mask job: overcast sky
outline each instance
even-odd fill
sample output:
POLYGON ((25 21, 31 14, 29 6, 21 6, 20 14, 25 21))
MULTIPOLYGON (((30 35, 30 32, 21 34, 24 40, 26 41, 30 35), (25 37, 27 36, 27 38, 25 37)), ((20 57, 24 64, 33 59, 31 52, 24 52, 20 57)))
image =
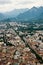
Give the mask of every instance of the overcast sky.
POLYGON ((43 0, 0 0, 0 12, 10 11, 10 10, 14 9, 27 8, 32 8, 34 6, 38 7, 43 6, 43 0))

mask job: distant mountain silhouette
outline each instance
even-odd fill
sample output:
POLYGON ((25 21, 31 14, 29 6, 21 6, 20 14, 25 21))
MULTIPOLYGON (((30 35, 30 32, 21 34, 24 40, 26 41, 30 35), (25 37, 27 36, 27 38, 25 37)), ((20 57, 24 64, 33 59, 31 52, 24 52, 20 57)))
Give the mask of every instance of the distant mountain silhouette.
POLYGON ((3 20, 5 18, 4 14, 0 13, 0 20, 3 20))
POLYGON ((27 22, 32 21, 36 21, 34 22, 42 21, 43 23, 43 7, 38 7, 40 8, 34 7, 30 8, 32 9, 16 9, 12 11, 1 14, 3 13, 0 13, 0 21, 29 21, 27 22))
POLYGON ((34 7, 32 8, 27 11, 23 13, 18 15, 17 18, 17 19, 21 21, 21 20, 24 21, 29 21, 36 20, 43 19, 43 7, 39 7, 39 8, 34 7))
POLYGON ((20 13, 24 13, 24 12, 28 11, 28 8, 24 8, 26 9, 15 9, 9 12, 1 13, 0 14, 0 21, 15 21, 17 19, 15 19, 20 13))
POLYGON ((23 13, 27 11, 29 9, 27 8, 25 9, 15 9, 9 12, 4 13, 8 18, 9 16, 9 18, 18 16, 20 13, 23 13))

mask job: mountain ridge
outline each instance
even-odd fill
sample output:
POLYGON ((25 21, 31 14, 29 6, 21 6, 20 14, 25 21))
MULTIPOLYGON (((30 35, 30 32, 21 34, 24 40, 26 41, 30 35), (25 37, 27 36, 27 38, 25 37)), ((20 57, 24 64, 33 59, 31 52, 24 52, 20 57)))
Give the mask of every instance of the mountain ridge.
POLYGON ((10 14, 11 13, 10 17, 9 15, 7 15, 7 13, 3 13, 3 14, 1 12, 2 16, 0 15, 0 19, 1 21, 28 21, 29 22, 29 21, 43 21, 43 7, 42 6, 38 8, 37 7, 32 7, 31 9, 19 9, 19 10, 16 9, 15 11, 14 10, 10 12, 8 12, 8 14, 10 14), (19 13, 18 15, 17 13, 19 13), (11 13, 11 12, 13 12, 11 13), (14 14, 14 16, 13 15, 14 14), (16 13, 15 12, 16 12, 16 13), (12 13, 13 13, 13 14, 12 13), (2 17, 2 18, 1 18, 2 17))
POLYGON ((43 13, 42 15, 43 11, 43 7, 39 7, 39 8, 34 7, 32 8, 27 11, 23 13, 18 15, 17 18, 17 19, 26 21, 30 21, 31 19, 31 21, 37 19, 35 20, 42 18, 43 20, 43 13))

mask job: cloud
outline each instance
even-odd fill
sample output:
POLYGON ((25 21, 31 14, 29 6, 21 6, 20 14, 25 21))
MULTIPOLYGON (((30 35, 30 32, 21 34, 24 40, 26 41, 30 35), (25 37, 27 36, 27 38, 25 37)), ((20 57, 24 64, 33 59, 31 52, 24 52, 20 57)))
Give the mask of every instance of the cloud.
POLYGON ((27 8, 32 8, 33 6, 38 7, 43 6, 43 0, 0 0, 0 12, 10 11, 14 9, 27 8))
MULTIPOLYGON (((19 0, 18 4, 26 5, 27 4, 32 4, 36 2, 35 0, 20 0, 22 1, 19 0)), ((16 1, 17 1, 18 0, 16 0, 16 1)))
POLYGON ((34 2, 29 1, 25 2, 27 1, 19 3, 23 5, 29 4, 32 4, 34 2))
POLYGON ((0 0, 0 5, 11 3, 11 0, 0 0))

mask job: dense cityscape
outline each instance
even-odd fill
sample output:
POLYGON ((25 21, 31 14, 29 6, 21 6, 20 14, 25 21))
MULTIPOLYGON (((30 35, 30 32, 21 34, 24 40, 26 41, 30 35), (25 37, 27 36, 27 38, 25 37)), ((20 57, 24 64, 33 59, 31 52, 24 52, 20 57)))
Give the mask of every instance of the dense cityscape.
POLYGON ((14 22, 0 22, 0 65, 43 65, 43 24, 35 23, 28 23, 14 22))

